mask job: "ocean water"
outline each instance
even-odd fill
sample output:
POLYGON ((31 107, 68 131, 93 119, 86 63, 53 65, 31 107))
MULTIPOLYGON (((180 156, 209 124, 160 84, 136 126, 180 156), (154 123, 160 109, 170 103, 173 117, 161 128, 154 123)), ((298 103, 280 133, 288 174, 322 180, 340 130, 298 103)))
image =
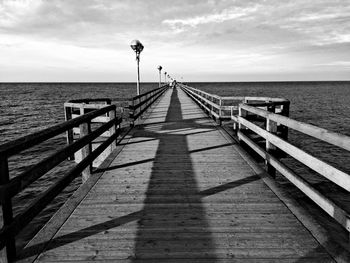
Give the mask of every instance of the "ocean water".
MULTIPOLYGON (((136 95, 136 85, 132 83, 0 83, 0 144, 7 142, 57 124, 64 121, 64 116, 63 103, 68 100, 74 99, 93 98, 110 98, 113 104, 120 106, 126 105, 128 98, 136 95)), ((24 151, 19 154, 9 158, 9 162, 10 178, 14 177, 38 162, 66 145, 66 139, 64 133, 24 151)), ((14 213, 15 215, 23 211, 34 198, 47 189, 69 169, 75 165, 74 161, 67 161, 63 162, 31 185, 13 199, 14 213)), ((31 237, 53 214, 64 202, 81 183, 81 178, 78 178, 62 193, 39 215, 32 222, 20 235, 17 246, 22 247, 31 237)), ((147 83, 141 85, 141 92, 144 93, 159 86, 155 83, 147 83)))
MULTIPOLYGON (((110 98, 114 104, 122 105, 126 99, 135 95, 136 91, 135 84, 130 83, 0 83, 0 144, 20 137, 64 121, 63 103, 70 99, 93 98, 110 98)), ((226 96, 259 96, 282 97, 291 100, 290 114, 292 118, 350 136, 350 82, 273 82, 233 83, 186 83, 191 86, 215 94, 226 96)), ((349 153, 340 149, 296 132, 290 131, 289 140, 295 145, 346 172, 350 173, 349 153)), ((12 177, 18 174, 56 150, 65 146, 65 135, 63 134, 11 158, 9 162, 12 177)), ((16 213, 20 212, 33 198, 46 189, 68 169, 75 164, 66 160, 58 167, 32 185, 29 189, 20 195, 13 201, 16 213)), ((24 235, 30 236, 44 222, 49 218, 52 214, 77 187, 81 183, 78 178, 63 194, 56 198, 52 205, 45 210, 34 222, 34 227, 24 235)), ((299 163, 287 158, 286 163, 312 183, 317 184, 325 191, 329 191, 329 185, 323 186, 324 180, 299 163)), ((146 83, 141 85, 141 93, 157 87, 158 83, 146 83)))
MULTIPOLYGON (((331 131, 350 136, 350 82, 336 82, 287 82, 233 83, 191 83, 191 86, 212 93, 224 96, 261 96, 285 98, 290 100, 290 117, 294 119, 321 127, 331 131)), ((290 130, 289 133, 289 140, 294 144, 306 151, 311 153, 317 157, 326 160, 331 164, 350 173, 349 156, 347 152, 300 133, 290 130)))

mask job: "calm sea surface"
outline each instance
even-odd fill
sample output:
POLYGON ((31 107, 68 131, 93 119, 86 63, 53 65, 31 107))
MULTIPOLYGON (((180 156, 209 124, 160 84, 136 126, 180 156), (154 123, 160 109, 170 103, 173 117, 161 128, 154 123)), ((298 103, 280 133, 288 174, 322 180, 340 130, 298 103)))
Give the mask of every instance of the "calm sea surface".
MULTIPOLYGON (((0 83, 0 144, 48 127, 64 121, 63 103, 69 99, 90 98, 110 98, 115 103, 119 104, 135 94, 136 90, 135 84, 127 83, 45 83, 38 84, 32 83, 26 83, 10 84, 0 83)), ((193 87, 198 88, 214 94, 230 96, 258 96, 283 97, 291 101, 290 116, 295 119, 315 125, 350 136, 350 82, 266 82, 262 83, 187 83, 193 87)), ((350 173, 349 154, 344 151, 295 132, 290 131, 290 141, 300 147, 346 172, 350 173)), ((65 145, 64 133, 51 140, 11 158, 10 162, 11 176, 14 176, 65 145)), ((73 164, 67 161, 37 182, 27 191, 14 200, 15 210, 18 214, 27 203, 49 186, 73 164)), ((39 217, 39 221, 45 221, 53 212, 79 184, 81 180, 76 180, 68 190, 58 197, 53 204, 39 217)), ((310 182, 323 182, 319 178, 311 173, 305 173, 305 167, 295 164, 295 169, 302 171, 310 182)), ((159 86, 155 83, 146 83, 141 86, 141 93, 159 86)))

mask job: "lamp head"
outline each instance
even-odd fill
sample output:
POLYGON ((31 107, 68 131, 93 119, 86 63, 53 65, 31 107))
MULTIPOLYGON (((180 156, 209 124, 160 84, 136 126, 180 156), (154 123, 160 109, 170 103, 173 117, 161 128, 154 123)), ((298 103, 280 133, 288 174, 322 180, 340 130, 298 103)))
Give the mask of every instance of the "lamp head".
POLYGON ((144 47, 140 41, 138 40, 133 40, 130 45, 133 50, 137 53, 141 53, 144 48, 144 47))
POLYGON ((157 69, 160 71, 162 70, 162 66, 159 65, 157 69))

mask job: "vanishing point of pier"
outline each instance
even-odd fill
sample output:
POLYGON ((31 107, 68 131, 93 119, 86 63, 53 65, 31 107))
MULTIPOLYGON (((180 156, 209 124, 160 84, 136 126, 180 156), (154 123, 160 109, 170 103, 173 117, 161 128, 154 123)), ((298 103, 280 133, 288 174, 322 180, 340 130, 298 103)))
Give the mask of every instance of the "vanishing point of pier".
MULTIPOLYGON (((327 244, 325 236, 314 231, 308 220, 302 220, 305 216, 295 205, 273 182, 276 170, 282 173, 346 230, 349 226, 346 212, 314 189, 280 164, 276 148, 301 159, 335 183, 346 189, 349 185, 344 174, 334 168, 318 163, 314 168, 315 160, 294 148, 286 147, 288 130, 279 126, 292 128, 296 125, 288 116, 289 102, 263 99, 252 104, 246 103, 235 107, 226 105, 220 98, 212 97, 197 90, 179 84, 174 88, 163 87, 142 97, 138 96, 130 106, 135 120, 133 127, 122 136, 119 132, 121 122, 112 105, 102 105, 99 110, 84 112, 90 103, 81 106, 79 118, 72 118, 74 111, 66 112, 67 122, 56 128, 1 148, 2 156, 1 169, 2 173, 1 192, 4 215, 4 225, 0 234, 4 260, 23 262, 335 262, 347 262, 347 251, 333 244, 327 244), (9 156, 61 132, 66 132, 69 143, 68 148, 57 157, 45 160, 46 168, 41 163, 19 179, 4 178, 7 165, 5 156, 9 156), (55 185, 41 196, 23 214, 15 216, 11 214, 11 198, 44 173, 57 162, 68 158, 83 159, 62 180, 61 184, 55 185), (62 188, 82 173, 85 182, 42 229, 26 247, 17 252, 14 244, 15 236, 62 188), (218 124, 226 113, 234 119, 239 140, 235 140, 218 124), (244 141, 266 160, 267 174, 238 143, 244 141), (259 148, 247 131, 255 128, 258 134, 266 138, 265 149, 259 148), (104 132, 110 137, 99 144, 105 148, 94 154, 92 143, 104 132), (92 162, 106 148, 111 152, 96 169, 92 169, 92 162), (252 118, 248 118, 248 112, 267 118, 263 125, 253 124, 252 118), (91 128, 92 119, 109 119, 95 132, 91 128), (83 141, 73 140, 74 130, 79 128, 83 141), (79 157, 73 155, 80 149, 79 157), (215 117, 216 123, 206 112, 215 117)), ((322 134, 339 147, 349 147, 336 134, 322 134)), ((320 128, 305 126, 305 132, 319 135, 320 128)))

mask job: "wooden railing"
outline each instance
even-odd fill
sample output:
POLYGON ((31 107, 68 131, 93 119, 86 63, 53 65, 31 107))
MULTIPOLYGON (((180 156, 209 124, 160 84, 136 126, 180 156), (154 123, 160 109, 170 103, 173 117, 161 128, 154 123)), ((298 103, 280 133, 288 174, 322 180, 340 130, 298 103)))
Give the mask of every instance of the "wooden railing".
POLYGON ((169 88, 168 84, 165 85, 159 88, 157 88, 143 94, 133 97, 129 99, 129 109, 130 111, 129 116, 132 123, 133 124, 137 119, 141 117, 144 112, 169 88))
MULTIPOLYGON (((111 104, 111 99, 107 98, 96 98, 94 99, 84 99, 70 100, 64 103, 65 120, 68 121, 75 118, 79 117, 94 110, 103 108, 111 104)), ((79 127, 74 127, 73 129, 69 129, 66 133, 67 143, 70 144, 74 142, 80 135, 81 131, 79 127)), ((94 160, 93 165, 94 167, 98 167, 104 160, 113 151, 112 147, 108 147, 99 157, 94 160)), ((91 125, 100 125, 109 121, 110 121, 110 116, 106 113, 91 120, 91 125)), ((108 130, 101 135, 101 139, 91 145, 93 149, 97 147, 102 142, 104 138, 109 138, 110 134, 108 130)), ((78 163, 82 160, 82 149, 70 157, 69 160, 74 160, 78 163)), ((116 115, 122 117, 124 112, 124 107, 116 107, 116 115)))
POLYGON ((307 153, 288 142, 288 129, 292 129, 346 150, 350 151, 350 137, 336 133, 308 124, 297 121, 289 118, 289 110, 290 102, 286 99, 263 97, 222 97, 205 92, 182 84, 177 84, 209 114, 219 120, 229 119, 233 120, 233 129, 237 131, 237 135, 238 139, 246 144, 265 160, 266 168, 267 172, 274 177, 277 170, 286 178, 345 228, 350 232, 350 215, 342 208, 324 195, 305 180, 281 162, 279 157, 287 155, 302 163, 324 177, 348 191, 350 191, 350 175, 307 153), (255 134, 259 137, 264 139, 265 148, 262 148, 251 133, 255 134), (225 111, 230 108, 229 117, 225 111), (230 101, 238 104, 228 105, 230 101))
MULTIPOLYGON (((65 103, 65 114, 66 122, 54 126, 7 143, 0 145, 0 200, 2 207, 3 225, 0 231, 0 262, 14 261, 16 254, 15 237, 38 214, 77 177, 81 174, 83 183, 88 179, 92 171, 94 160, 101 156, 107 148, 115 149, 123 118, 116 115, 117 106, 111 105, 111 100, 107 98, 102 99, 88 99, 72 100, 65 103), (42 160, 19 175, 10 179, 8 161, 10 157, 63 133, 67 135, 67 146, 48 157, 42 160), (66 159, 74 160, 79 163, 50 187, 41 194, 18 215, 13 216, 12 198, 66 159), (97 143, 97 147, 92 146, 95 140, 101 136, 108 138, 101 143, 97 143)), ((135 97, 129 100, 130 119, 132 124, 169 88, 168 84, 135 97)))
POLYGON ((300 176, 283 164, 274 153, 278 150, 282 151, 288 155, 344 189, 350 192, 350 175, 317 158, 286 141, 286 138, 277 133, 277 125, 286 127, 344 149, 350 151, 350 137, 336 133, 280 115, 275 113, 242 103, 239 106, 239 112, 238 116, 232 115, 232 119, 239 125, 236 125, 238 138, 245 143, 259 155, 264 159, 269 173, 274 176, 276 169, 280 173, 338 222, 348 231, 350 231, 350 216, 344 209, 325 196, 300 176), (265 149, 262 148, 248 136, 250 130, 265 139, 265 149), (266 119, 266 125, 262 127, 249 120, 248 116, 252 114, 266 119))
POLYGON ((116 105, 105 106, 101 109, 95 110, 76 118, 35 133, 4 144, 0 146, 0 199, 2 207, 3 221, 3 225, 0 231, 0 247, 2 254, 1 260, 6 261, 13 261, 16 255, 15 238, 18 233, 37 215, 66 187, 78 176, 82 174, 85 181, 89 176, 92 169, 92 162, 96 158, 109 146, 115 147, 119 131, 118 127, 121 122, 121 118, 116 118, 116 105), (10 179, 9 175, 8 158, 25 150, 67 131, 71 130, 76 127, 80 127, 80 138, 50 156, 47 157, 19 175, 10 179), (19 214, 13 217, 12 198, 25 189, 25 188, 72 155, 82 148, 82 159, 74 168, 70 170, 56 182, 41 194, 19 214), (91 146, 92 141, 107 131, 109 131, 110 137, 102 143, 99 147, 92 151, 91 146), (102 116, 108 117, 108 121, 94 130, 91 129, 91 122, 102 116))
POLYGON ((288 116, 289 112, 289 108, 290 102, 285 99, 265 97, 233 96, 220 96, 208 93, 192 87, 179 83, 178 85, 205 111, 212 116, 221 123, 222 120, 231 120, 231 116, 238 113, 238 105, 243 102, 244 103, 257 106, 264 108, 270 108, 274 110, 274 112, 284 114, 282 115, 288 116))

